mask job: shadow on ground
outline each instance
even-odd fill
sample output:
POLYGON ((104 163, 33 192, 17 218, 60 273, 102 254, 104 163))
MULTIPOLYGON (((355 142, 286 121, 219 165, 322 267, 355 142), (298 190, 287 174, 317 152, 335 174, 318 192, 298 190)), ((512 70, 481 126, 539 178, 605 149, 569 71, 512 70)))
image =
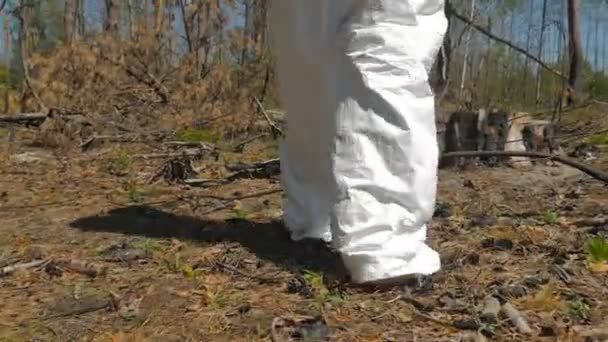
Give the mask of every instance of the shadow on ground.
POLYGON ((210 221, 189 216, 177 215, 149 207, 139 206, 132 206, 112 210, 104 215, 98 215, 81 218, 72 222, 70 226, 85 232, 107 232, 141 236, 151 238, 174 238, 182 240, 191 240, 204 245, 222 242, 237 242, 260 258, 270 261, 281 267, 291 270, 295 267, 320 272, 346 280, 344 269, 339 257, 333 252, 322 241, 310 240, 294 242, 290 238, 282 223, 278 221, 260 223, 244 220, 210 221))

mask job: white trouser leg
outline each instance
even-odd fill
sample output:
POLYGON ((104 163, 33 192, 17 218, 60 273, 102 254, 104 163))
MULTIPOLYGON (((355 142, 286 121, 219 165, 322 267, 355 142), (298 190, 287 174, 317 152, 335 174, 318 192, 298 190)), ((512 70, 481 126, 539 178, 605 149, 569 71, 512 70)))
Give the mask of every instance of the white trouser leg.
POLYGON ((323 66, 323 54, 319 50, 320 42, 326 38, 318 18, 323 1, 289 0, 272 1, 271 14, 271 22, 274 50, 278 58, 276 66, 283 105, 287 112, 287 128, 286 139, 280 146, 281 179, 286 195, 284 206, 284 219, 293 239, 316 238, 331 241, 331 235, 329 225, 331 171, 330 164, 330 156, 333 133, 332 115, 327 110, 326 99, 321 89, 327 88, 327 81, 323 66))
POLYGON ((434 98, 428 83, 428 74, 444 35, 447 22, 443 14, 443 0, 284 0, 274 2, 273 17, 282 93, 287 112, 288 130, 283 152, 283 177, 288 197, 285 215, 287 225, 293 236, 329 236, 328 221, 330 221, 332 242, 341 255, 353 281, 359 283, 392 278, 413 274, 431 274, 440 268, 439 255, 426 245, 426 223, 431 219, 435 202, 438 154, 434 116, 434 98))

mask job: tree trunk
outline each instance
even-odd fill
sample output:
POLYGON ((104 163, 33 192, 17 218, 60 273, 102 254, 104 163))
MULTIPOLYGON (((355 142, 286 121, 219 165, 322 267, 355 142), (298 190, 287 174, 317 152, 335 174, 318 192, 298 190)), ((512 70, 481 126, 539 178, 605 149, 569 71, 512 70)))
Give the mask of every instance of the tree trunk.
POLYGON ((77 15, 76 13, 78 23, 77 24, 78 35, 80 39, 83 39, 85 34, 85 26, 84 5, 84 0, 77 0, 77 10, 76 8, 77 15))
POLYGON ((11 53, 10 55, 11 47, 11 42, 9 22, 8 20, 3 20, 4 46, 5 51, 4 56, 4 63, 7 73, 7 77, 5 85, 4 94, 4 102, 3 100, 4 105, 3 112, 8 114, 10 107, 9 109, 10 95, 10 84, 8 74, 8 70, 10 70, 10 61, 11 53))
POLYGON ((244 9, 244 22, 242 42, 240 60, 240 64, 242 67, 245 63, 245 60, 247 55, 251 30, 251 7, 248 0, 243 1, 244 9))
MULTIPOLYGON (((541 21, 541 28, 539 40, 538 59, 541 60, 543 59, 543 55, 544 39, 546 28, 546 24, 547 4, 548 0, 543 0, 542 16, 541 21)), ((540 105, 540 100, 542 77, 542 67, 538 66, 537 69, 536 81, 535 100, 537 109, 540 105)))
POLYGON ((128 35, 131 40, 134 40, 134 35, 136 30, 135 27, 135 20, 134 15, 133 0, 127 0, 127 13, 129 29, 129 33, 128 35))
POLYGON ((64 9, 64 26, 65 38, 66 44, 71 45, 74 39, 74 35, 76 27, 75 23, 77 22, 77 9, 78 5, 77 0, 65 0, 64 9))
MULTIPOLYGON (((464 92, 465 85, 467 73, 467 67, 469 54, 470 44, 472 30, 469 26, 467 29, 468 30, 465 45, 465 50, 463 58, 463 62, 461 80, 460 88, 461 94, 464 92)), ((473 22, 475 12, 476 0, 472 0, 471 4, 470 15, 470 21, 473 22)))
POLYGON ((105 31, 115 38, 119 37, 120 10, 119 4, 119 0, 105 0, 106 8, 106 14, 105 31))
POLYGON ((191 53, 194 51, 192 39, 193 27, 193 22, 192 18, 188 17, 185 0, 179 0, 180 11, 181 11, 183 21, 183 25, 186 38, 187 48, 188 46, 188 52, 191 53))
POLYGON ((599 71, 599 38, 598 34, 599 28, 599 22, 600 20, 598 15, 595 20, 595 36, 594 57, 594 66, 596 71, 599 71))
MULTIPOLYGON (((527 84, 528 77, 529 71, 529 63, 530 59, 526 55, 523 73, 522 86, 522 95, 523 103, 527 104, 528 92, 530 89, 527 84)), ((535 8, 533 0, 529 2, 530 9, 529 14, 528 31, 526 35, 526 50, 530 52, 531 46, 531 35, 533 27, 534 10, 535 8)))
POLYGON ((452 49, 451 32, 453 23, 451 13, 452 9, 450 0, 446 0, 444 9, 448 24, 444 39, 437 60, 437 68, 439 76, 438 79, 439 81, 437 86, 440 91, 440 99, 444 98, 447 94, 449 83, 449 79, 451 56, 452 49))
POLYGON ((156 0, 156 13, 155 28, 155 32, 158 37, 162 32, 163 28, 164 16, 164 0, 156 0))
POLYGON ((577 95, 582 67, 583 55, 583 50, 581 40, 580 12, 581 6, 581 0, 568 0, 569 47, 570 60, 569 67, 568 88, 566 95, 566 106, 572 106, 577 95))

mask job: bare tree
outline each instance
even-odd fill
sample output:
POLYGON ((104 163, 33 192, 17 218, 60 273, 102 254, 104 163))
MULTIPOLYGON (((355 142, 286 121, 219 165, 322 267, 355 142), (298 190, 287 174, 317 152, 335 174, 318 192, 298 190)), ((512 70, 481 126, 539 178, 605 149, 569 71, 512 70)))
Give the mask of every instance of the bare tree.
POLYGON ((77 0, 65 0, 64 9, 64 25, 65 39, 67 44, 72 44, 74 37, 75 30, 76 26, 77 10, 78 5, 77 0))
MULTIPOLYGON (((469 26, 468 29, 467 36, 465 44, 465 50, 463 58, 462 73, 461 78, 460 89, 461 93, 464 91, 467 74, 467 64, 469 59, 469 55, 471 36, 471 30, 469 26)), ((476 4, 476 0, 472 0, 471 4, 470 13, 470 19, 469 17, 470 22, 473 22, 475 12, 476 4)))
POLYGON ((583 57, 583 49, 581 39, 580 11, 581 9, 581 0, 568 0, 568 8, 569 44, 569 48, 570 60, 569 67, 568 88, 564 105, 569 106, 573 104, 579 84, 581 74, 583 57))
POLYGON ((120 9, 118 0, 105 0, 106 12, 105 31, 115 38, 119 38, 120 9))
MULTIPOLYGON (((539 40, 538 54, 537 56, 539 60, 543 60, 543 54, 544 42, 546 27, 547 8, 547 4, 548 0, 543 0, 543 4, 541 18, 541 24, 539 40)), ((535 99, 536 107, 540 106, 541 85, 542 81, 542 68, 539 66, 537 69, 536 82, 535 99)))
MULTIPOLYGON (((4 64, 6 71, 10 70, 10 54, 11 48, 10 29, 8 20, 3 20, 4 46, 5 51, 4 54, 4 64)), ((4 105, 3 112, 7 114, 9 110, 9 106, 10 98, 9 93, 10 89, 8 79, 8 74, 7 78, 4 91, 4 105)), ((6 0, 0 8, 0 12, 3 6, 4 7, 6 0)))

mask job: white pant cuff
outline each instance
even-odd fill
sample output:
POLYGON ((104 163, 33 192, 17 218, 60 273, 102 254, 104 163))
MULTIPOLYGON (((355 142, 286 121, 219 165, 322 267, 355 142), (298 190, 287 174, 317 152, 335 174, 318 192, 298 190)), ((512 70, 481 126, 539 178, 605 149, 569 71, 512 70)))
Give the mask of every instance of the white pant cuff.
POLYGON ((440 259, 439 254, 426 245, 423 241, 420 245, 414 252, 405 252, 399 253, 393 250, 390 256, 386 251, 380 250, 376 253, 372 252, 342 255, 343 262, 346 268, 350 273, 352 282, 358 284, 368 283, 403 277, 410 275, 430 275, 440 270, 440 259))

